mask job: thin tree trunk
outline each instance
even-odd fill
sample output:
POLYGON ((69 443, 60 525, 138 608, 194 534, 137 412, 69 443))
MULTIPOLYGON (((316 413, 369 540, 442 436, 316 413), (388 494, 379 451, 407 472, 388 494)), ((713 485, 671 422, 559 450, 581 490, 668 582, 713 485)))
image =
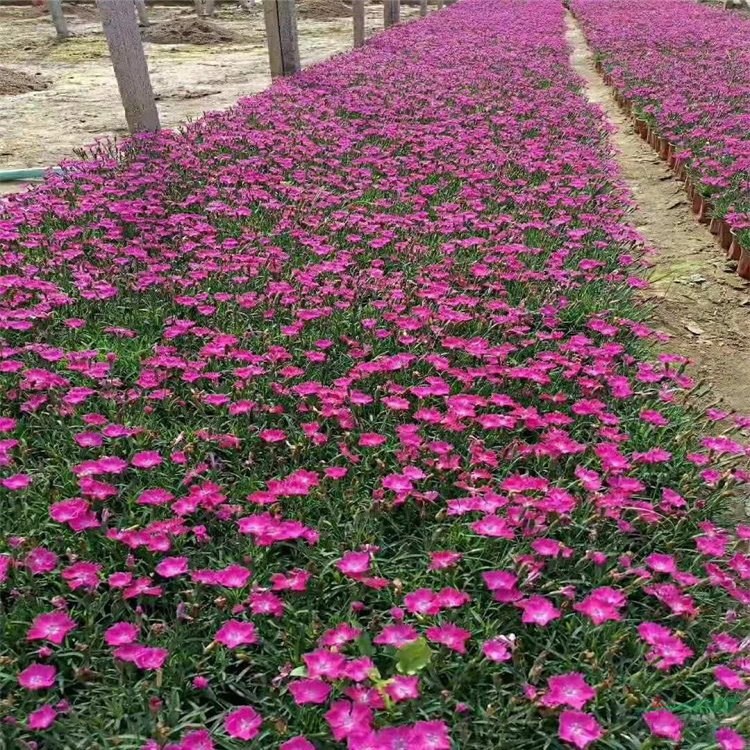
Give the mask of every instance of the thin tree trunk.
POLYGON ((352 0, 353 30, 353 34, 354 38, 353 45, 356 48, 363 46, 365 39, 365 23, 364 0, 352 0))
POLYGON ((61 0, 48 0, 48 4, 52 20, 55 27, 58 39, 63 40, 70 37, 70 33, 68 29, 66 20, 63 13, 61 0))
POLYGON ((145 0, 134 0, 135 6, 139 21, 139 24, 144 27, 149 26, 149 21, 146 7, 145 0))
POLYGON ((140 33, 132 3, 124 0, 97 0, 103 28, 130 132, 159 131, 159 120, 140 33))

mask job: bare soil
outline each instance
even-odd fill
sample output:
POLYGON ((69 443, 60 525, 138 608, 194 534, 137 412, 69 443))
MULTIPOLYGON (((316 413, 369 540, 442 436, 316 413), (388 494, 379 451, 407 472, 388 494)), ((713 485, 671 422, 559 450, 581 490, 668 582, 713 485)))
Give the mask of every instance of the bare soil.
POLYGON ((201 18, 186 16, 151 25, 141 31, 143 40, 157 44, 183 44, 206 45, 218 44, 239 41, 238 36, 230 30, 222 27, 211 21, 201 18))
POLYGON ((299 0, 297 10, 299 18, 308 19, 335 18, 343 18, 352 16, 352 12, 351 5, 345 5, 343 0, 299 0))
POLYGON ((750 284, 737 276, 732 265, 726 263, 724 253, 703 224, 699 224, 691 212, 682 186, 650 147, 635 133, 630 120, 620 110, 594 67, 593 58, 578 23, 568 14, 568 39, 571 46, 573 67, 585 81, 588 99, 602 108, 613 129, 611 136, 620 170, 637 204, 630 219, 652 250, 651 286, 646 299, 655 305, 655 322, 671 337, 664 349, 689 357, 694 364, 692 372, 705 386, 702 402, 722 405, 741 414, 750 413, 750 284))
MULTIPOLYGON (((121 138, 128 133, 100 22, 93 7, 65 5, 65 14, 73 39, 58 43, 50 18, 33 8, 3 7, 0 11, 0 60, 13 70, 34 76, 38 73, 50 83, 49 88, 2 96, 0 124, 0 169, 51 166, 75 155, 77 150, 101 138, 121 138)), ((182 37, 166 43, 144 42, 162 126, 170 129, 205 113, 230 107, 241 98, 265 89, 271 83, 261 0, 252 13, 223 3, 208 24, 232 36, 232 40, 206 44, 182 37)), ((353 35, 350 11, 338 0, 301 0, 317 6, 311 16, 300 12, 299 25, 300 57, 305 67, 352 48, 353 35), (349 17, 339 15, 339 3, 349 17)), ((196 28, 197 17, 187 7, 149 7, 152 35, 162 28, 174 29, 196 28)), ((366 28, 370 36, 383 28, 383 10, 380 4, 367 7, 366 28)), ((0 183, 0 193, 26 188, 24 183, 0 183)), ((402 21, 418 17, 418 8, 402 8, 402 21)))
POLYGON ((20 94, 46 89, 49 85, 48 81, 38 74, 32 74, 22 70, 5 67, 0 66, 0 95, 4 96, 20 94))

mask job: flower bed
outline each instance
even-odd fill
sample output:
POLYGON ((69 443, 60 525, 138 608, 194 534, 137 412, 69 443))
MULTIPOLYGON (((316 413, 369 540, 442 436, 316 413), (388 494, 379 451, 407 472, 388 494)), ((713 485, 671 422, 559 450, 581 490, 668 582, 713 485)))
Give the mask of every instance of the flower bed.
POLYGON ((678 356, 650 357, 650 332, 636 299, 636 236, 622 221, 627 203, 608 152, 604 122, 579 94, 564 40, 563 8, 552 0, 465 1, 418 23, 395 28, 355 53, 332 60, 176 133, 162 133, 52 176, 41 189, 9 199, 0 214, 3 247, 0 451, 2 645, 0 651, 1 732, 9 747, 131 749, 348 748, 352 750, 668 746, 742 748, 750 728, 742 702, 750 671, 747 619, 750 527, 716 521, 742 472, 732 463, 747 450, 728 437, 700 437, 707 425, 676 404, 676 393, 690 385, 678 356))
POLYGON ((596 54, 607 82, 615 88, 621 103, 633 112, 638 130, 687 181, 688 194, 695 210, 706 223, 713 219, 711 227, 732 259, 739 260, 739 274, 750 279, 750 91, 750 20, 689 0, 648 0, 635 6, 626 0, 572 0, 571 7, 581 22, 586 36, 596 54))

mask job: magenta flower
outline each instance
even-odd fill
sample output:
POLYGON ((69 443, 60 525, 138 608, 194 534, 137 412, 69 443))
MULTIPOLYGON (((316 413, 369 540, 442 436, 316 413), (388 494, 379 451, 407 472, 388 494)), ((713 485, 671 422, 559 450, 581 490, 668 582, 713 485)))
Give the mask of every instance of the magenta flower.
POLYGON ((525 600, 517 602, 516 606, 523 610, 522 621, 527 624, 532 624, 544 627, 552 621, 561 617, 561 612, 553 604, 550 600, 543 596, 535 595, 525 600))
POLYGON ((227 733, 231 737, 248 741, 254 739, 260 732, 260 728, 262 724, 262 719, 255 709, 250 706, 245 706, 234 710, 226 715, 224 719, 224 726, 227 733))
POLYGON ((32 482, 31 477, 25 474, 16 474, 0 480, 0 485, 9 490, 14 491, 24 490, 31 486, 32 482))
POLYGON ((215 571, 214 575, 214 579, 217 584, 225 587, 235 589, 244 588, 251 576, 251 571, 241 565, 231 565, 222 570, 215 571))
POLYGON ((431 641, 443 645, 452 650, 462 654, 466 653, 466 643, 471 637, 471 632, 455 625, 451 623, 429 628, 426 632, 426 637, 431 641))
POLYGON ((748 685, 741 674, 725 665, 720 665, 715 667, 713 673, 716 680, 720 685, 726 689, 734 691, 744 691, 748 689, 748 685))
POLYGON ((378 645, 385 645, 399 648, 415 641, 419 638, 419 634, 412 626, 405 624, 386 625, 382 630, 372 641, 378 645))
POLYGON ((721 750, 745 750, 747 745, 743 737, 729 727, 723 727, 718 729, 715 734, 716 740, 721 750))
POLYGON ((321 704, 326 702, 331 692, 331 687, 321 679, 302 679, 294 681, 289 684, 289 689, 297 705, 321 704))
POLYGON ((315 746, 306 738, 302 736, 297 736, 286 741, 279 746, 279 750, 315 750, 315 746))
POLYGON ((155 572, 161 576, 167 578, 172 578, 187 573, 188 569, 188 557, 167 557, 160 561, 155 568, 155 572))
POLYGON ((430 553, 430 564, 428 569, 432 571, 444 570, 453 567, 460 562, 463 556, 462 553, 451 551, 440 551, 430 553))
POLYGON ((321 677, 332 680, 339 679, 343 674, 346 667, 346 658, 342 654, 324 649, 318 649, 318 650, 302 655, 307 669, 307 673, 310 678, 316 678, 321 677))
POLYGON ((139 634, 139 630, 137 626, 131 623, 125 622, 118 622, 109 627, 105 632, 104 639, 107 645, 114 647, 134 643, 137 639, 139 634))
POLYGON ((201 729, 190 732, 184 736, 179 746, 179 750, 215 750, 215 745, 207 729, 201 729))
POLYGON ((596 718, 588 714, 577 711, 564 711, 560 714, 558 732, 560 739, 573 745, 580 750, 583 750, 605 735, 596 718))
POLYGON ((139 646, 135 649, 132 661, 138 668, 146 670, 157 670, 162 668, 169 655, 168 650, 162 648, 139 646))
POLYGON ((157 451, 144 451, 134 455, 131 460, 131 463, 134 467, 142 469, 151 469, 157 467, 162 463, 162 459, 160 455, 157 451))
POLYGON ((342 623, 323 634, 319 640, 319 644, 325 648, 335 648, 339 649, 343 647, 348 643, 355 641, 360 637, 363 632, 361 628, 354 627, 346 623, 342 623))
POLYGON ((57 645, 62 644, 68 634, 77 628, 76 624, 67 613, 59 611, 55 611, 36 616, 33 621, 26 635, 27 640, 46 640, 57 645))
POLYGON ((215 634, 214 640, 231 649, 235 649, 244 645, 252 645, 258 643, 258 635, 254 624, 250 622, 246 622, 235 620, 231 620, 224 623, 215 634))
POLYGON ((50 688, 55 682, 57 671, 54 666, 35 663, 27 667, 18 674, 18 684, 25 689, 34 691, 50 688))
POLYGON ((677 715, 665 710, 656 710, 643 713, 643 718, 645 722, 654 736, 677 742, 681 742, 684 723, 677 715))
POLYGON ((503 636, 487 641, 482 645, 482 650, 486 658, 495 662, 503 662, 508 661, 512 658, 512 654, 515 646, 514 640, 503 636))
POLYGON ((278 429, 269 429, 261 432, 259 436, 260 436, 261 440, 267 443, 283 442, 287 437, 286 433, 282 430, 278 429))
POLYGON ((30 713, 27 718, 27 725, 30 730, 39 731, 47 729, 54 724, 57 716, 57 712, 53 706, 47 704, 30 713))
POLYGON ((562 706, 568 706, 579 711, 583 708, 585 704, 596 697, 596 691, 587 684, 583 675, 579 673, 568 673, 568 674, 552 676, 548 680, 548 688, 542 700, 542 704, 551 708, 558 708, 562 706))
POLYGON ((350 577, 355 578, 365 575, 370 570, 371 562, 371 555, 367 552, 348 552, 337 562, 336 566, 341 572, 350 577))
POLYGON ((390 681, 386 687, 386 692, 391 699, 396 703, 403 701, 414 700, 420 698, 419 684, 419 680, 418 676, 412 676, 396 675, 390 681))
POLYGON ((333 703, 324 717, 330 728, 334 739, 340 742, 355 734, 366 732, 371 729, 373 718, 372 711, 366 706, 345 700, 341 700, 333 703))

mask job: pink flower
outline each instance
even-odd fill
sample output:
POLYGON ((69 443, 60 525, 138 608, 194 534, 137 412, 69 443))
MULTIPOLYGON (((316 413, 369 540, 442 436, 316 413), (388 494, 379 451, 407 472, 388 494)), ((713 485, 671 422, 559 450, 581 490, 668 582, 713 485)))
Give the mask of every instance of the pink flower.
POLYGON ((441 626, 429 628, 426 632, 426 637, 431 641, 445 646, 450 649, 462 654, 466 653, 466 642, 471 636, 471 632, 450 623, 441 626))
POLYGON ((315 746, 306 738, 302 736, 298 736, 288 740, 280 745, 279 750, 315 750, 315 746))
POLYGON ((517 575, 509 571, 501 570, 487 571, 482 574, 485 584, 489 590, 493 593, 493 598, 502 603, 509 603, 517 601, 522 598, 522 594, 517 587, 518 579, 517 575))
POLYGON ((27 715, 27 725, 29 729, 37 731, 49 728, 55 721, 57 716, 57 712, 53 706, 47 704, 27 715))
POLYGON ((208 731, 203 729, 190 732, 183 737, 182 741, 176 750, 214 750, 215 745, 208 731))
POLYGON ((653 735, 662 738, 678 742, 682 740, 682 731, 684 724, 680 718, 671 712, 664 710, 656 710, 643 713, 643 718, 653 735))
POLYGON ((224 719, 224 726, 226 731, 231 737, 248 741, 254 739, 260 732, 260 728, 262 724, 262 719, 255 709, 250 706, 245 706, 237 709, 226 715, 224 719))
POLYGON ((250 596, 249 601, 251 612, 255 615, 268 615, 276 617, 283 617, 285 606, 283 600, 279 597, 271 592, 258 590, 253 592, 250 596))
POLYGON ((134 467, 147 470, 159 466, 162 462, 162 456, 156 451, 146 451, 137 453, 131 458, 131 463, 134 467))
POLYGON ((574 610, 589 617, 594 624, 598 626, 608 621, 618 621, 622 619, 620 609, 625 606, 627 600, 620 592, 609 587, 602 587, 592 591, 590 595, 574 606, 574 610))
POLYGON ((286 440, 287 436, 283 430, 277 429, 269 429, 261 432, 260 435, 260 439, 267 443, 283 442, 282 441, 286 440))
POLYGON ((165 578, 172 578, 187 573, 188 569, 188 557, 167 557, 160 561, 155 568, 156 573, 165 578))
POLYGON ((411 731, 410 743, 406 746, 419 750, 450 750, 452 744, 448 728, 444 722, 440 721, 419 721, 414 724, 411 731))
POLYGON ((248 581, 251 576, 251 571, 243 566, 237 565, 231 565, 226 568, 216 571, 214 576, 216 583, 227 588, 237 589, 246 587, 248 581))
POLYGON ((0 480, 0 484, 5 488, 11 491, 15 491, 27 489, 32 483, 31 477, 25 474, 17 474, 0 480))
POLYGON ((361 447, 376 447, 385 443, 387 438, 383 435, 376 433, 363 433, 359 436, 358 445, 361 447))
POLYGON ((516 643, 510 638, 501 636, 497 638, 487 641, 482 645, 482 650, 486 658, 491 661, 498 662, 502 662, 509 661, 512 657, 512 653, 516 643))
POLYGON ((237 648, 243 645, 251 645, 258 642, 257 632, 254 624, 250 622, 244 622, 236 620, 229 620, 223 624, 214 636, 215 641, 224 645, 231 649, 237 648))
POLYGON ((638 625, 638 632, 642 639, 652 647, 647 654, 647 659, 650 663, 654 663, 659 670, 665 671, 674 666, 680 666, 693 656, 693 651, 683 643, 679 637, 671 633, 669 629, 652 622, 645 622, 638 625))
POLYGON ((462 553, 451 551, 438 551, 430 554, 430 564, 428 569, 432 571, 444 570, 454 566, 461 560, 463 556, 462 553))
POLYGON ((323 677, 332 680, 338 679, 343 675, 346 664, 346 657, 339 653, 323 649, 320 649, 303 655, 303 659, 306 665, 308 677, 313 678, 323 677))
POLYGON ((420 695, 419 686, 419 680, 418 676, 412 676, 396 675, 390 680, 385 689, 389 697, 396 703, 403 701, 414 700, 418 699, 420 695))
POLYGON ((322 704, 326 702, 331 692, 331 687, 321 679, 302 679, 294 681, 289 684, 289 689, 297 705, 318 704, 322 704))
POLYGON ((105 631, 104 638, 107 645, 114 647, 133 643, 138 639, 139 630, 137 626, 128 622, 123 621, 114 624, 105 631))
POLYGON ((721 750, 745 750, 746 746, 746 743, 743 737, 733 730, 727 727, 723 727, 718 729, 715 734, 716 740, 721 750))
POLYGON ((542 700, 542 704, 551 708, 558 708, 562 706, 568 706, 580 711, 586 703, 596 697, 596 691, 587 684, 584 677, 581 673, 568 673, 568 674, 552 676, 548 680, 548 689, 542 700))
POLYGON ((351 702, 347 700, 340 700, 333 703, 325 717, 335 741, 342 741, 354 734, 365 732, 371 729, 373 717, 372 712, 367 706, 351 702))
POLYGON ((347 644, 358 639, 362 633, 362 629, 354 627, 345 622, 341 624, 323 634, 319 640, 319 644, 326 648, 341 648, 347 644))
POLYGON ((148 670, 157 670, 162 668, 169 655, 168 650, 161 648, 141 646, 134 652, 133 663, 141 669, 148 670))
POLYGON ((440 607, 436 600, 435 594, 431 589, 421 588, 407 594, 404 598, 404 604, 407 610, 413 614, 424 615, 435 615, 440 611, 440 607))
POLYGON ((77 628, 76 623, 71 619, 67 613, 59 611, 54 611, 48 613, 37 615, 27 633, 26 640, 46 640, 57 645, 61 644, 69 633, 77 628))
POLYGON ((539 595, 535 595, 523 601, 518 602, 516 606, 520 607, 523 610, 522 621, 527 624, 534 624, 543 627, 561 616, 560 610, 556 608, 550 600, 545 597, 539 595))
POLYGON ((350 577, 355 578, 364 575, 370 570, 371 562, 371 556, 369 552, 346 552, 343 556, 335 565, 341 572, 350 577))
POLYGON ((415 641, 419 638, 419 634, 412 626, 403 624, 385 626, 383 629, 373 640, 374 644, 391 646, 395 648, 399 648, 415 641))
POLYGON ((726 689, 734 691, 744 691, 748 687, 742 675, 725 665, 720 665, 714 668, 713 674, 716 680, 720 685, 726 689))
POLYGON ((54 666, 35 663, 29 666, 19 673, 18 678, 19 685, 28 690, 41 690, 51 687, 55 682, 57 671, 54 666))
POLYGON ((8 579, 8 574, 12 564, 12 557, 7 554, 0 554, 0 584, 4 583, 8 579))
POLYGON ((603 736, 604 732, 595 718, 588 714, 577 711, 564 711, 560 714, 558 735, 561 739, 573 745, 580 750, 583 750, 603 736))

